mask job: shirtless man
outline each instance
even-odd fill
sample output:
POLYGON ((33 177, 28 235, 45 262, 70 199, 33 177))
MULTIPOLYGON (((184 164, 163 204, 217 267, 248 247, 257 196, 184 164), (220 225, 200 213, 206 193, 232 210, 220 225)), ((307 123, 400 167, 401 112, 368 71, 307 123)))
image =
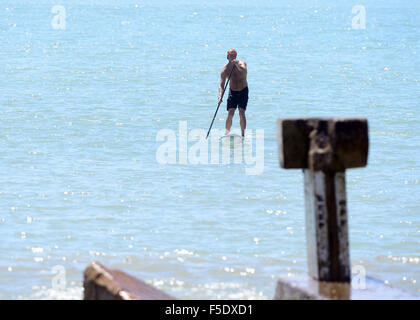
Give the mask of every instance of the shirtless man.
POLYGON ((230 49, 227 53, 227 58, 229 61, 224 67, 221 72, 221 79, 219 87, 219 105, 222 101, 222 95, 226 80, 231 72, 229 94, 227 102, 227 107, 228 115, 226 121, 226 134, 229 133, 232 126, 232 121, 236 108, 239 108, 240 123, 242 138, 245 135, 246 121, 245 113, 248 101, 247 65, 244 61, 236 60, 237 54, 236 49, 230 49))

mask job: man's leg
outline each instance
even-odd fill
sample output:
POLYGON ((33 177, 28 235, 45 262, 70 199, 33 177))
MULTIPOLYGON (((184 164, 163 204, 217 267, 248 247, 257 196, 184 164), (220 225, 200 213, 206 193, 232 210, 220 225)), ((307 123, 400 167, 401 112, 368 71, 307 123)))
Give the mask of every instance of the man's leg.
POLYGON ((239 112, 240 120, 241 132, 243 138, 245 134, 246 124, 245 109, 241 108, 239 108, 239 112))
POLYGON ((228 111, 228 115, 226 121, 226 133, 224 134, 228 134, 229 133, 232 126, 232 121, 235 111, 236 108, 229 108, 228 111))

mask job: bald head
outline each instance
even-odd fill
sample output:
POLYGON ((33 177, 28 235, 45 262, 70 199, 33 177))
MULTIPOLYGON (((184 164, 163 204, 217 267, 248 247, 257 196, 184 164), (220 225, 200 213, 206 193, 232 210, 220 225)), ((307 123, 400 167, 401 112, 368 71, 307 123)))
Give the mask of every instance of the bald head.
POLYGON ((230 61, 236 59, 237 55, 237 51, 236 50, 232 48, 233 49, 229 49, 227 53, 227 59, 230 61))

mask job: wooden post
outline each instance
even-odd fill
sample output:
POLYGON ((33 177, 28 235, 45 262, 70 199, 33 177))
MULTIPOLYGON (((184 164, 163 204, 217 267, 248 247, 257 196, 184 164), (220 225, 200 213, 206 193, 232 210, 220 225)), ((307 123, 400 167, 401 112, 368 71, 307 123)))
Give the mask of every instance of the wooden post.
POLYGON ((350 282, 351 276, 348 236, 347 207, 345 180, 345 169, 366 166, 368 153, 368 127, 366 119, 327 119, 312 118, 308 119, 294 119, 278 120, 278 129, 279 157, 281 166, 286 169, 302 168, 304 173, 307 249, 309 271, 310 277, 322 281, 350 282))
POLYGON ((350 281, 350 261, 348 240, 345 183, 344 172, 332 173, 325 173, 321 171, 313 171, 306 169, 304 170, 305 190, 306 222, 307 246, 307 251, 309 266, 309 274, 315 279, 326 281, 333 281, 346 282, 350 281))
POLYGON ((309 277, 296 276, 278 280, 274 299, 417 299, 398 289, 390 287, 375 279, 366 277, 364 288, 357 286, 353 287, 351 283, 351 270, 349 250, 347 207, 345 175, 345 169, 363 167, 367 164, 369 142, 368 137, 368 125, 366 119, 306 118, 308 119, 278 119, 278 145, 280 165, 286 169, 302 169, 304 174, 304 182, 307 249, 309 277))

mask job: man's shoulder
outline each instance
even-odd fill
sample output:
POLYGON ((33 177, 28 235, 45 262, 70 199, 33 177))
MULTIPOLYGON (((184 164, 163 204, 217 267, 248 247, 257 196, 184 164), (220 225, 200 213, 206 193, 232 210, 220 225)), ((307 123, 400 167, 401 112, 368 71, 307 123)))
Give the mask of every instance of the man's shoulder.
POLYGON ((238 63, 243 66, 246 66, 248 64, 246 62, 242 60, 238 60, 238 63))
POLYGON ((227 72, 228 68, 228 64, 226 64, 222 69, 221 73, 222 71, 222 73, 227 72))
POLYGON ((221 70, 221 76, 227 76, 227 67, 226 66, 222 68, 224 69, 221 70))

